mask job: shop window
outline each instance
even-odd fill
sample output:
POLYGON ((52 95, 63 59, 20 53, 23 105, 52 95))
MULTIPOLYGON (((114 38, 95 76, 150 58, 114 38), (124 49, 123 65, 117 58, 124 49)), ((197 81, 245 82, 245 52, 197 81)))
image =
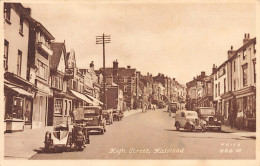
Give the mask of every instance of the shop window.
POLYGON ((248 68, 246 63, 243 67, 242 65, 243 77, 243 87, 247 86, 247 70, 248 68))
POLYGON ((54 109, 54 113, 60 115, 62 115, 62 110, 63 106, 62 101, 61 99, 55 99, 54 109))
POLYGON ((7 40, 4 40, 4 60, 3 64, 4 66, 4 70, 8 70, 8 57, 9 43, 7 40))
POLYGON ((9 3, 5 3, 4 6, 4 17, 7 22, 10 23, 11 9, 11 7, 9 3))
POLYGON ((20 76, 21 76, 21 72, 22 58, 22 51, 18 50, 17 63, 17 75, 20 76))
POLYGON ((13 107, 12 114, 12 118, 21 119, 23 119, 23 99, 18 97, 14 97, 13 100, 13 107))

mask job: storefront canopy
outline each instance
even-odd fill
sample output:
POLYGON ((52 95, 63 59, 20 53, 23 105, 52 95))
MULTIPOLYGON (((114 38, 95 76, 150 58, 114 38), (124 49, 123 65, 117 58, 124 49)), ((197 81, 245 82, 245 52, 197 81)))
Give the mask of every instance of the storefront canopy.
POLYGON ((85 101, 86 102, 90 104, 97 105, 95 103, 88 98, 83 94, 80 93, 73 90, 70 90, 74 96, 80 99, 85 101))
POLYGON ((91 99, 94 103, 97 103, 94 105, 100 105, 98 104, 103 105, 103 103, 97 99, 91 96, 86 94, 87 97, 91 99))
POLYGON ((29 97, 33 97, 33 94, 23 89, 13 85, 5 84, 5 86, 9 88, 22 95, 28 96, 29 97))

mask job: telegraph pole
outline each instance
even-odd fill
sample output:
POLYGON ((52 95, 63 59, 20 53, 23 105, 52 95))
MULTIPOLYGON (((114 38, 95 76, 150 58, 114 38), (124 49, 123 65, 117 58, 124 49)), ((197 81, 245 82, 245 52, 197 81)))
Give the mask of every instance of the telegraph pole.
POLYGON ((106 82, 105 67, 105 44, 110 43, 111 41, 111 36, 109 35, 105 35, 104 32, 102 36, 96 36, 96 44, 103 44, 103 102, 104 104, 103 108, 106 109, 107 109, 106 94, 106 86, 105 88, 106 82))

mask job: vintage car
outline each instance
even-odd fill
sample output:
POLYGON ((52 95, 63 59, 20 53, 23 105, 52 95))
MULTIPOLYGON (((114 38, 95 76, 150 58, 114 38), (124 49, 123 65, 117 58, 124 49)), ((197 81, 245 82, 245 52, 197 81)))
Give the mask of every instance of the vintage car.
POLYGON ((205 121, 206 123, 206 128, 207 130, 216 129, 220 131, 221 131, 221 121, 218 120, 216 116, 215 118, 215 109, 212 107, 198 107, 196 110, 200 119, 205 121))
POLYGON ((200 120, 196 111, 194 111, 180 110, 176 112, 175 117, 175 126, 177 131, 179 131, 180 128, 182 128, 188 131, 198 130, 205 131, 205 122, 200 120))
POLYGON ((176 112, 178 109, 178 103, 177 102, 173 102, 169 104, 168 107, 168 112, 172 111, 170 112, 172 113, 176 113, 176 112))
MULTIPOLYGON (((86 106, 78 108, 74 111, 79 110, 81 110, 77 112, 80 114, 76 116, 83 116, 84 118, 82 119, 83 123, 86 127, 85 128, 89 131, 98 131, 102 134, 104 134, 105 131, 106 133, 106 121, 102 114, 102 108, 98 106, 86 106), (82 114, 84 115, 79 115, 82 114)), ((74 118, 76 118, 75 116, 74 118)))
POLYGON ((107 109, 109 110, 103 110, 103 116, 106 120, 106 123, 111 124, 113 124, 113 110, 111 109, 107 109))
POLYGON ((63 151, 72 146, 73 145, 79 150, 83 150, 83 147, 84 149, 86 143, 89 143, 89 137, 87 131, 81 126, 83 125, 75 124, 70 125, 67 119, 65 122, 62 116, 59 120, 56 120, 59 118, 56 118, 55 122, 54 120, 53 131, 47 131, 45 135, 45 140, 44 142, 45 146, 45 150, 49 152, 53 150, 56 152, 59 151, 63 151))
POLYGON ((113 119, 119 121, 123 118, 124 114, 123 115, 123 111, 116 109, 114 109, 113 112, 113 119))
POLYGON ((164 102, 160 101, 159 100, 157 107, 158 105, 158 108, 162 109, 160 108, 165 108, 166 106, 164 102))

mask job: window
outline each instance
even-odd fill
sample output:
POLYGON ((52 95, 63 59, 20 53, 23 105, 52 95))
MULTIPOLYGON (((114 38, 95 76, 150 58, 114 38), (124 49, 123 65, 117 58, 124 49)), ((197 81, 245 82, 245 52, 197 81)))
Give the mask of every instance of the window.
POLYGON ((244 50, 243 53, 243 60, 245 60, 247 55, 246 54, 246 50, 244 50))
POLYGON ((11 8, 10 4, 6 3, 4 5, 4 17, 7 22, 10 23, 11 9, 11 8))
POLYGON ((53 84, 55 88, 58 88, 58 78, 56 77, 54 77, 54 84, 53 84))
POLYGON ((72 103, 73 102, 69 101, 69 105, 68 110, 69 108, 68 113, 71 113, 72 109, 72 103))
POLYGON ((12 118, 23 119, 23 99, 18 97, 14 97, 13 100, 13 105, 12 118))
POLYGON ((20 16, 20 22, 19 31, 22 35, 23 33, 23 24, 24 20, 22 16, 20 16))
POLYGON ((215 97, 217 97, 217 84, 215 84, 215 97))
POLYGON ((243 67, 242 65, 243 77, 243 87, 247 86, 247 68, 248 68, 246 63, 243 67))
POLYGON ((218 96, 220 96, 220 81, 218 84, 218 96))
POLYGON ((253 65, 254 79, 254 83, 256 83, 256 60, 253 60, 253 65))
POLYGON ((9 43, 6 39, 4 42, 4 60, 3 65, 4 63, 4 69, 7 70, 8 70, 8 57, 9 43))
POLYGON ((215 75, 215 80, 217 80, 217 71, 215 75))
POLYGON ((73 79, 73 88, 71 89, 76 90, 77 90, 76 80, 75 82, 73 79))
POLYGON ((127 86, 124 86, 124 92, 127 92, 127 86))
POLYGON ((54 109, 54 113, 57 114, 61 115, 62 113, 62 100, 60 99, 55 99, 54 109))
POLYGON ((22 58, 22 53, 19 49, 18 51, 17 64, 17 75, 20 76, 21 76, 21 72, 22 58))
POLYGON ((48 78, 48 66, 39 60, 38 61, 38 67, 37 65, 38 68, 37 73, 39 77, 45 80, 49 79, 48 78))
POLYGON ((124 77, 124 83, 127 83, 128 82, 127 77, 124 77))
POLYGON ((226 93, 226 78, 224 78, 224 93, 226 93))
POLYGON ((234 92, 236 89, 236 80, 234 80, 234 92))
POLYGON ((233 65, 234 67, 233 66, 234 69, 234 73, 236 70, 236 61, 234 59, 233 65))
POLYGON ((65 114, 63 115, 68 115, 67 100, 65 100, 65 114))
POLYGON ((256 53, 255 44, 253 44, 253 48, 255 54, 256 53))

